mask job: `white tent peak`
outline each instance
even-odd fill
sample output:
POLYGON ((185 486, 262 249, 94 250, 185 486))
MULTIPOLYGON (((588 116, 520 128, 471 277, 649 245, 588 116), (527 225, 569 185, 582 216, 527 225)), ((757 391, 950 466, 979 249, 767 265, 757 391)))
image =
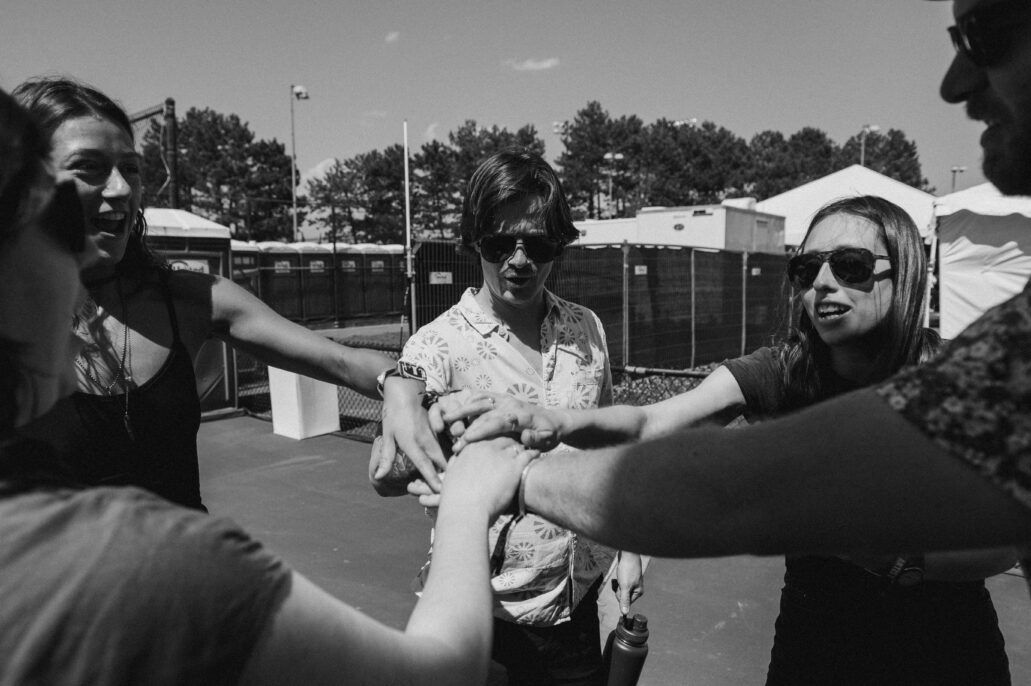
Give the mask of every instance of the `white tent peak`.
POLYGON ((902 207, 912 218, 924 236, 931 230, 934 213, 934 196, 861 165, 855 164, 757 203, 756 210, 785 217, 785 245, 799 245, 804 237, 810 221, 817 211, 827 203, 849 196, 866 195, 880 196, 902 207))

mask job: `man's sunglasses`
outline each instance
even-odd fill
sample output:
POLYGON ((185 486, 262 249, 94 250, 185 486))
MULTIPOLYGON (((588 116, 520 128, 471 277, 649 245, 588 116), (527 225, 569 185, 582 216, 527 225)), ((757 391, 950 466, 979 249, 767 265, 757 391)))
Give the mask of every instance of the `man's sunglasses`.
POLYGON ((887 256, 875 254, 864 248, 841 248, 836 250, 820 252, 801 253, 790 259, 787 268, 788 278, 795 289, 804 290, 812 286, 824 263, 829 263, 833 274, 839 282, 849 285, 860 285, 869 282, 874 274, 875 263, 879 259, 891 259, 887 256))
POLYGON ((541 236, 494 234, 482 238, 477 244, 480 255, 487 261, 491 263, 500 263, 512 255, 520 245, 529 259, 536 263, 547 263, 553 261, 561 251, 561 245, 541 236))
POLYGON ((1014 32, 1022 26, 1020 22, 1031 18, 1031 4, 1025 0, 1002 0, 1004 1, 971 10, 957 19, 955 25, 948 28, 948 32, 956 50, 977 66, 984 68, 996 65, 1003 59, 1011 46, 1014 32))

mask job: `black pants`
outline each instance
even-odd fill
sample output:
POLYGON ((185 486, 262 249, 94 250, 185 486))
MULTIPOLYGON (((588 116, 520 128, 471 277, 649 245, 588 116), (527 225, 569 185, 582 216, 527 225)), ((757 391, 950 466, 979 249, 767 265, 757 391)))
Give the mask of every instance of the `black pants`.
POLYGON ((573 612, 570 621, 548 627, 538 627, 516 624, 494 618, 493 659, 507 668, 510 686, 604 686, 605 678, 601 656, 597 600, 599 583, 595 583, 573 612))
POLYGON ((925 583, 909 589, 878 587, 874 577, 856 586, 851 594, 790 582, 784 587, 766 686, 848 685, 905 686, 924 684, 939 686, 1009 686, 1010 678, 1003 639, 988 591, 981 583, 925 583))

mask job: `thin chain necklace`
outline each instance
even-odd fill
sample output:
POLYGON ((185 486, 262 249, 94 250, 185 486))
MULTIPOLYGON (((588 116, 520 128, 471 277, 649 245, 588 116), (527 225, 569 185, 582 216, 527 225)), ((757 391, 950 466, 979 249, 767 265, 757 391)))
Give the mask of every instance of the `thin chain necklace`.
POLYGON ((135 441, 129 410, 130 383, 132 378, 128 371, 127 361, 129 361, 130 341, 128 310, 125 301, 120 279, 117 283, 117 290, 123 317, 123 347, 117 371, 113 376, 110 383, 105 387, 90 369, 90 365, 84 360, 82 354, 76 357, 76 364, 96 387, 103 389, 108 396, 114 395, 114 388, 121 380, 123 389, 124 400, 123 425, 130 440, 135 441))

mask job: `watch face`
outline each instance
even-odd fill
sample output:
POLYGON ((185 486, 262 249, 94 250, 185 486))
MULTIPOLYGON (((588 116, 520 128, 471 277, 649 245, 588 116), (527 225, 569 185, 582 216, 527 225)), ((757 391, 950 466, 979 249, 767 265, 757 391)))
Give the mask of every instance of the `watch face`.
POLYGON ((391 376, 397 376, 399 373, 396 368, 388 368, 379 374, 376 379, 377 389, 380 395, 383 396, 385 383, 386 379, 391 376))

